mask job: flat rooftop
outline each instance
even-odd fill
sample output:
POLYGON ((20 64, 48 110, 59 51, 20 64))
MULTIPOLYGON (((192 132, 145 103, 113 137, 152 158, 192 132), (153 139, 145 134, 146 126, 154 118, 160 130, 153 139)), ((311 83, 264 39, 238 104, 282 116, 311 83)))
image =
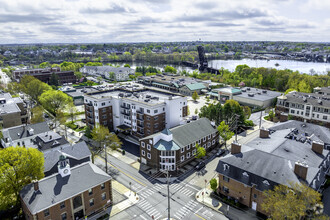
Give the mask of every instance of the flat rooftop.
POLYGON ((122 98, 128 100, 139 102, 152 105, 164 103, 165 100, 178 98, 179 97, 183 97, 176 94, 171 93, 167 92, 163 92, 155 90, 147 89, 132 91, 120 89, 115 89, 111 90, 94 93, 90 93, 85 95, 96 99, 98 99, 116 98, 117 99, 122 98))
POLYGON ((12 96, 8 93, 0 93, 0 99, 3 100, 3 99, 7 102, 4 104, 0 104, 0 114, 7 114, 17 112, 21 112, 20 108, 18 107, 16 103, 19 103, 23 101, 21 99, 17 97, 18 98, 12 98, 12 96))
POLYGON ((233 96, 235 97, 239 97, 256 100, 261 101, 265 101, 271 99, 273 99, 281 95, 281 93, 279 92, 254 88, 247 87, 240 89, 242 92, 243 93, 233 96))

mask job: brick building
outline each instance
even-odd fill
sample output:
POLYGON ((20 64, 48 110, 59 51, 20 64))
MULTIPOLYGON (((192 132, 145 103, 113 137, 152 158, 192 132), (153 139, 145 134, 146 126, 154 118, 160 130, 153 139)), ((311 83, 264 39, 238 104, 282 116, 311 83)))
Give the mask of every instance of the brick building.
POLYGON ((323 125, 330 128, 330 87, 325 87, 323 88, 315 88, 313 93, 303 93, 294 91, 282 96, 278 97, 275 114, 282 122, 288 120, 289 115, 292 116, 292 119, 306 122, 311 123, 323 125))
POLYGON ((86 119, 86 124, 92 128, 97 124, 106 126, 111 130, 127 131, 136 136, 143 137, 161 131, 165 128, 170 128, 179 125, 187 115, 187 98, 183 96, 174 93, 157 91, 158 90, 146 89, 138 89, 133 87, 131 90, 125 89, 115 89, 85 94, 84 96, 84 100, 86 119))
POLYGON ((196 151, 196 144, 197 144, 209 151, 213 149, 219 144, 219 136, 216 128, 207 118, 201 118, 201 119, 182 125, 170 129, 166 129, 161 132, 139 139, 140 145, 140 155, 141 163, 145 164, 158 170, 165 170, 176 171, 188 163, 195 159, 196 151))
POLYGON ((7 128, 16 126, 21 125, 25 123, 27 123, 28 117, 26 106, 26 105, 20 97, 14 97, 14 98, 8 93, 0 93, 0 124, 2 128, 7 128))
POLYGON ((329 173, 330 161, 330 155, 329 151, 330 141, 329 132, 318 128, 322 126, 292 122, 273 126, 270 130, 260 129, 260 136, 245 145, 233 142, 231 148, 231 154, 227 155, 219 161, 216 171, 218 172, 219 184, 218 192, 223 195, 231 198, 247 206, 260 213, 266 214, 261 206, 264 198, 263 193, 266 190, 272 190, 275 186, 280 184, 290 186, 290 183, 305 183, 316 191, 320 191, 326 180, 325 176, 329 173))
POLYGON ((54 68, 37 69, 23 70, 25 69, 17 70, 13 71, 13 77, 16 81, 20 81, 21 77, 25 75, 30 75, 38 79, 43 82, 48 84, 53 73, 55 73, 58 77, 59 84, 72 83, 76 83, 77 79, 73 71, 61 71, 60 67, 56 67, 54 68))
POLYGON ((111 177, 95 165, 89 162, 83 163, 71 168, 69 162, 62 154, 58 162, 58 173, 52 175, 30 184, 24 187, 20 193, 23 211, 26 219, 51 219, 55 220, 74 219, 79 219, 94 214, 94 213, 112 205, 112 196, 111 177))

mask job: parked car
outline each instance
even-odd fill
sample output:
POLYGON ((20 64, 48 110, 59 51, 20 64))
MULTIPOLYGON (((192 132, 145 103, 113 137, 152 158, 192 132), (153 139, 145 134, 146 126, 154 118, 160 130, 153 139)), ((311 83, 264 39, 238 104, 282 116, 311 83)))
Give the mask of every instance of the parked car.
POLYGON ((219 149, 219 150, 216 154, 217 157, 219 157, 225 153, 225 150, 223 149, 219 149))
POLYGON ((201 170, 202 169, 206 166, 205 162, 201 161, 203 162, 199 162, 196 167, 197 170, 201 170))

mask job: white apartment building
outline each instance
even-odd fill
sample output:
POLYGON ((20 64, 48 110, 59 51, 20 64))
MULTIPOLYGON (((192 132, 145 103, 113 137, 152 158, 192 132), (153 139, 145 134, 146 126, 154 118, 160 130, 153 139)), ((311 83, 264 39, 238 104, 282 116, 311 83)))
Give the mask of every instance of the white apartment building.
POLYGON ((129 76, 130 74, 134 74, 135 70, 128 67, 122 67, 102 66, 85 66, 80 69, 80 72, 90 75, 97 76, 101 76, 107 79, 118 81, 125 81, 129 80, 129 76))
POLYGON ((111 90, 86 94, 84 97, 84 101, 86 113, 86 122, 88 126, 92 127, 98 124, 106 126, 111 130, 129 131, 134 135, 141 137, 153 134, 162 130, 165 128, 171 128, 180 125, 187 115, 187 98, 180 95, 168 92, 162 92, 150 89, 133 89, 129 90, 123 89, 115 89, 111 90))

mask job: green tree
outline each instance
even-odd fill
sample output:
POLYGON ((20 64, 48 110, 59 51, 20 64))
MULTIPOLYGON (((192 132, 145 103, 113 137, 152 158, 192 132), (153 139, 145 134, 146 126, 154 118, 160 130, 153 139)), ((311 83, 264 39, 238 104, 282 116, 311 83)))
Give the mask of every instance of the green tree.
POLYGON ((39 100, 43 107, 52 113, 56 115, 58 112, 59 114, 59 110, 64 109, 66 105, 73 101, 71 97, 61 91, 57 90, 49 90, 45 92, 39 97, 39 100))
POLYGON ((195 158, 199 159, 200 158, 204 157, 206 155, 206 151, 205 148, 202 147, 198 144, 196 144, 195 148, 196 146, 196 153, 195 158))
POLYGON ((177 73, 177 71, 174 67, 170 66, 166 66, 164 69, 164 72, 177 73))
POLYGON ((31 123, 33 124, 37 123, 42 122, 44 121, 43 114, 44 110, 42 106, 39 105, 37 106, 33 108, 32 107, 31 113, 32 111, 31 123))
POLYGON ((92 138, 91 130, 89 126, 86 126, 85 131, 85 136, 89 138, 92 138))
POLYGON ((196 108, 194 113, 197 115, 198 113, 198 108, 196 108))
POLYGON ((268 115, 270 120, 273 121, 273 120, 275 116, 275 114, 273 110, 270 110, 268 115))
POLYGON ((210 185, 212 190, 215 192, 217 189, 218 183, 217 185, 217 180, 214 178, 213 177, 210 181, 210 185))
POLYGON ((110 80, 114 80, 115 76, 115 73, 113 72, 109 72, 109 78, 110 80))
POLYGON ((50 63, 48 62, 44 62, 38 65, 40 66, 38 67, 42 68, 51 67, 50 63))
POLYGON ((76 107, 73 102, 69 102, 66 106, 66 111, 68 112, 71 119, 72 124, 74 122, 74 118, 76 114, 77 112, 78 114, 78 109, 76 107))
POLYGON ((0 171, 1 175, 0 182, 0 210, 4 210, 9 208, 14 205, 14 206, 18 206, 20 202, 20 198, 19 193, 22 188, 26 185, 30 183, 34 180, 38 180, 44 177, 44 158, 42 153, 36 149, 32 148, 16 147, 11 147, 0 150, 0 171))
POLYGON ((223 140, 225 143, 225 148, 227 148, 226 143, 227 141, 231 139, 231 138, 234 134, 235 133, 230 130, 228 125, 227 125, 223 120, 217 128, 218 131, 220 136, 223 140))
POLYGON ((289 92, 296 91, 296 89, 290 88, 291 89, 287 89, 284 94, 288 94, 289 92))
POLYGON ((49 81, 49 85, 53 85, 57 87, 58 85, 59 87, 59 77, 56 73, 52 73, 52 74, 49 81))
POLYGON ((199 100, 199 98, 198 94, 195 90, 193 94, 192 93, 192 98, 194 101, 195 103, 198 98, 199 100))
POLYGON ((246 106, 242 106, 244 114, 246 119, 250 119, 249 118, 251 115, 251 111, 250 107, 246 106))
POLYGON ((125 64, 124 67, 126 67, 130 68, 130 65, 129 64, 125 64))
POLYGON ((83 76, 84 75, 80 72, 76 72, 74 73, 78 80, 80 80, 83 76))
POLYGON ((269 213, 272 219, 299 219, 304 218, 307 214, 307 212, 312 212, 315 205, 321 204, 321 194, 315 191, 311 188, 304 184, 298 183, 290 183, 289 187, 285 185, 278 185, 272 190, 268 190, 264 192, 264 197, 263 202, 261 205, 262 209, 269 213))
POLYGON ((94 84, 93 81, 89 80, 88 79, 86 83, 88 86, 92 86, 94 84))

